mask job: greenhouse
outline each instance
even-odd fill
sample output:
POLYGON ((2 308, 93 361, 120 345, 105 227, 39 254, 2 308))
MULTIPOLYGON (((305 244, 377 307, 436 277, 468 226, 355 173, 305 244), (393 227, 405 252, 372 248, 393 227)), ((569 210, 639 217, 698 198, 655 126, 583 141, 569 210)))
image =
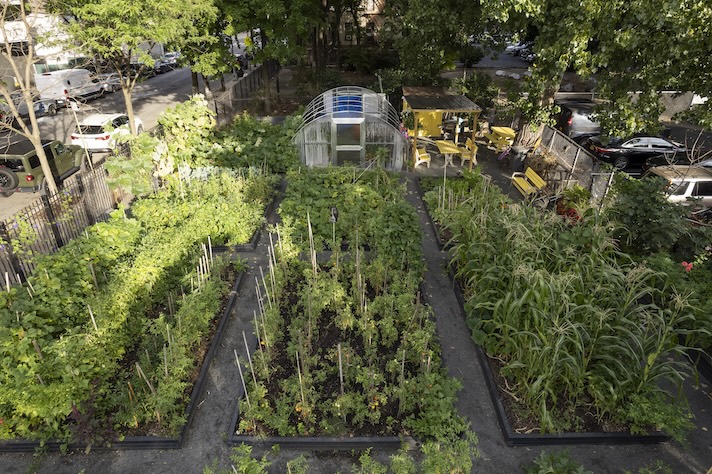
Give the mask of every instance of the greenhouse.
POLYGON ((310 167, 340 166, 346 164, 361 166, 367 166, 378 160, 383 167, 390 170, 401 170, 409 151, 408 141, 400 129, 400 118, 385 96, 364 88, 353 86, 345 86, 332 89, 321 94, 308 105, 294 139, 299 151, 302 162, 310 167))

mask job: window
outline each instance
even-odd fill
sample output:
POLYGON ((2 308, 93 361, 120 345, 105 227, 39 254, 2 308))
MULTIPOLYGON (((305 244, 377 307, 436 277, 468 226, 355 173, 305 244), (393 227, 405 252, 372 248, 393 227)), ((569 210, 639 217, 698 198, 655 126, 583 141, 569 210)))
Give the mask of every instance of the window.
POLYGON ((712 181, 702 181, 696 183, 692 195, 695 196, 712 196, 712 181))
POLYGON ((672 149, 673 145, 670 143, 664 140, 655 138, 651 138, 650 141, 651 146, 655 148, 672 149))

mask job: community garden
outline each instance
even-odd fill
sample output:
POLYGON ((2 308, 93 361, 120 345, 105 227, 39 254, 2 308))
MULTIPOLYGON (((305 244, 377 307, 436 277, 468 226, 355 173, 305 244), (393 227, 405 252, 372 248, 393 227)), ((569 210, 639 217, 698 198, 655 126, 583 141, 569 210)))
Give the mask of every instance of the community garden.
MULTIPOLYGON (((0 442, 6 451, 16 442, 58 443, 66 448, 119 445, 135 437, 182 439, 194 415, 194 391, 199 391, 214 351, 224 351, 239 375, 224 396, 236 413, 224 437, 237 449, 233 462, 265 468, 248 445, 279 444, 274 440, 365 439, 375 446, 388 440, 415 450, 402 450, 389 459, 394 472, 470 472, 477 455, 476 427, 457 408, 459 397, 470 397, 444 358, 434 312, 424 290, 424 274, 448 270, 425 266, 421 218, 408 195, 409 177, 376 169, 334 168, 311 170, 301 167, 290 140, 297 118, 277 127, 244 115, 218 131, 205 104, 195 99, 168 111, 160 121, 162 134, 138 137, 131 144, 132 160, 114 159, 107 166, 113 184, 128 196, 117 211, 51 256, 36 256, 38 271, 23 285, 0 292, 1 343, 0 442), (235 250, 263 231, 262 244, 251 252, 267 264, 250 269, 235 250), (250 300, 235 284, 243 270, 253 275, 255 298, 250 300), (224 327, 240 345, 219 348, 224 327), (266 228, 265 210, 274 201, 280 205, 266 228), (234 306, 247 315, 226 323, 234 306)), ((475 346, 480 347, 513 431, 537 435, 593 432, 662 435, 683 441, 695 421, 679 387, 692 376, 695 363, 712 344, 706 287, 710 274, 707 229, 683 227, 678 233, 671 213, 658 220, 647 239, 634 225, 644 225, 622 203, 656 196, 649 184, 620 183, 604 211, 589 207, 579 193, 570 192, 560 214, 511 201, 477 169, 458 179, 420 178, 426 208, 449 252, 449 269, 462 293, 465 318, 475 346)), ((377 464, 366 451, 359 461, 365 472, 385 472, 377 464)), ((22 241, 4 243, 21 249, 22 241)))

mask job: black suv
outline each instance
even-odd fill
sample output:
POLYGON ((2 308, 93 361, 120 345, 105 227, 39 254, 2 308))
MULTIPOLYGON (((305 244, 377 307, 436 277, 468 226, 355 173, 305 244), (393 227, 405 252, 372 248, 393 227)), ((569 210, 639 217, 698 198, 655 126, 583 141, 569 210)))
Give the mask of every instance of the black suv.
POLYGON ((592 119, 592 114, 596 105, 593 101, 586 99, 564 99, 554 101, 559 106, 561 110, 556 119, 556 128, 576 142, 580 143, 587 138, 600 135, 601 131, 600 124, 592 119))
MULTIPOLYGON (((35 149, 31 142, 24 140, 0 148, 0 196, 8 197, 15 192, 30 192, 45 191, 46 187, 45 176, 35 149)), ((42 142, 51 169, 56 182, 60 182, 85 167, 86 155, 82 148, 74 145, 66 145, 58 141, 50 141, 46 140, 42 142)))

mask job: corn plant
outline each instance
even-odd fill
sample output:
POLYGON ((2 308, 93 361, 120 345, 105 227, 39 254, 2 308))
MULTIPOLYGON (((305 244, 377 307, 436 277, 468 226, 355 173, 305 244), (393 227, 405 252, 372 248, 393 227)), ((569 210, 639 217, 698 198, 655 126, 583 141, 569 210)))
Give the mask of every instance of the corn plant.
MULTIPOLYGON (((429 195, 431 211, 453 235, 452 263, 465 291, 467 318, 475 341, 483 346, 488 354, 502 361, 501 372, 514 396, 531 415, 535 416, 542 431, 556 432, 573 429, 583 423, 578 414, 584 408, 600 423, 611 420, 639 427, 640 411, 628 410, 633 400, 676 400, 676 392, 661 387, 679 387, 689 366, 684 363, 687 348, 680 343, 681 337, 700 333, 692 307, 686 298, 669 289, 662 291, 657 287, 667 276, 635 262, 627 255, 620 252, 610 233, 610 227, 593 209, 586 210, 581 221, 573 224, 550 212, 542 212, 527 205, 508 203, 496 190, 473 186, 471 194, 458 196, 456 206, 434 204, 435 193, 429 195)), ((649 428, 675 430, 674 416, 670 415, 649 428)), ((449 196, 449 190, 439 190, 438 195, 449 196)), ((682 408, 675 404, 678 415, 682 408)))

